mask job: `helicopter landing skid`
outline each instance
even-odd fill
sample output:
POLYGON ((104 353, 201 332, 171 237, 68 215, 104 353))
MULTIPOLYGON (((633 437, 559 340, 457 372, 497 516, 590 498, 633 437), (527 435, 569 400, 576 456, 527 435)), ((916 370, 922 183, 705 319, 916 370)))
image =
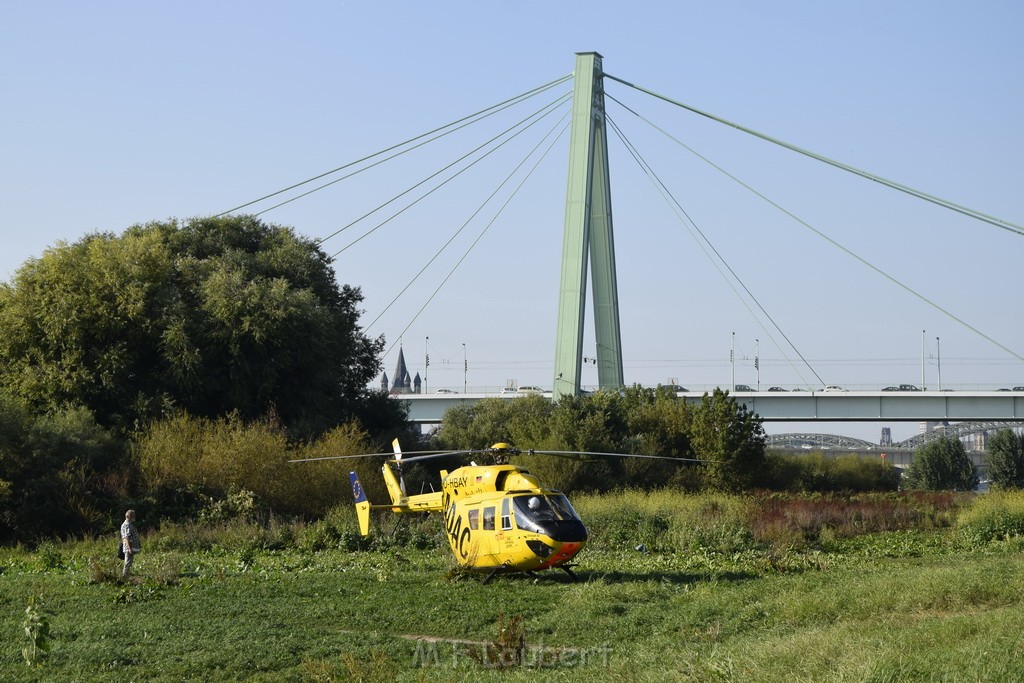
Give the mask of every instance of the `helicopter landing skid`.
POLYGON ((487 584, 498 574, 505 571, 508 571, 508 565, 499 565, 492 570, 485 578, 482 583, 485 585, 487 584))
MULTIPOLYGON (((486 585, 496 576, 502 573, 515 572, 507 565, 500 565, 491 570, 485 578, 483 579, 482 584, 486 585)), ((579 582, 579 578, 570 568, 576 565, 560 565, 558 568, 563 570, 574 582, 579 582)), ((527 571, 526 574, 530 576, 535 576, 538 574, 534 571, 527 571)))
POLYGON ((574 582, 579 582, 578 576, 572 571, 571 567, 576 565, 561 565, 558 567, 565 572, 571 577, 574 582))

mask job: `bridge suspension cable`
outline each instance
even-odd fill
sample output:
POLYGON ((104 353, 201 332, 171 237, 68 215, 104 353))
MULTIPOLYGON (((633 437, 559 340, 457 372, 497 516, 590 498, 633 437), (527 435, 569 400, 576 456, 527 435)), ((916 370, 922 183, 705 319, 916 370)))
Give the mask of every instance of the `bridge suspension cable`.
POLYGON ((888 187, 1008 231, 1024 237, 1024 227, 1010 222, 932 195, 805 149, 683 103, 609 74, 605 73, 605 77, 641 92, 704 117, 792 151, 888 187))
MULTIPOLYGON (((613 120, 609 116, 607 120, 616 134, 641 168, 655 186, 711 262, 719 271, 723 278, 753 318, 769 337, 786 360, 790 360, 770 331, 750 308, 746 299, 736 289, 733 282, 738 283, 762 313, 796 353, 805 366, 811 371, 820 384, 826 384, 815 370, 742 280, 679 202, 613 120), (730 273, 731 279, 722 270, 719 264, 723 265, 730 273)), ((806 382, 796 365, 790 361, 791 366, 804 383, 806 382)))
MULTIPOLYGON (((475 247, 547 156, 557 141, 569 126, 565 123, 557 135, 551 136, 565 118, 563 117, 533 149, 526 156, 523 160, 485 201, 481 206, 466 222, 467 225, 497 193, 501 186, 505 185, 508 181, 539 148, 548 137, 552 138, 550 143, 534 164, 491 219, 482 229, 476 238, 426 300, 409 321, 398 336, 399 340, 424 311, 429 304, 475 247)), ((385 352, 385 356, 394 348, 394 341, 385 352)), ((412 283, 411 281, 398 295, 399 297, 412 283)), ((393 300, 388 307, 395 301, 393 300)))
POLYGON ((880 268, 835 240, 713 162, 689 146, 614 97, 606 94, 606 96, 642 121, 742 187, 859 262, 971 332, 1006 352, 1020 361, 1024 361, 1024 357, 967 322, 880 268))
MULTIPOLYGON (((515 175, 553 133, 561 124, 564 131, 564 122, 569 112, 567 111, 534 147, 498 185, 466 220, 434 254, 412 278, 381 311, 374 320, 367 325, 366 330, 370 329, 412 285, 434 262, 452 243, 484 209, 498 193, 502 188, 508 184, 515 175)), ((495 216, 487 226, 484 231, 491 225, 507 204, 506 200, 506 204, 501 207, 495 216)), ((470 248, 476 245, 483 233, 481 233, 470 248)), ((468 250, 459 261, 460 264, 469 252, 468 250)), ((509 199, 518 192, 518 188, 513 192, 509 199)), ((543 159, 547 152, 546 150, 540 159, 543 159)), ((532 174, 532 170, 527 174, 527 178, 532 174)), ((410 326, 415 319, 415 316, 409 324, 410 326)), ((454 270, 449 273, 449 277, 454 270)), ((408 330, 408 326, 404 329, 408 330)), ((449 279, 446 276, 445 280, 449 279)))
POLYGON ((217 214, 213 217, 220 217, 264 201, 383 155, 395 150, 401 151, 375 163, 359 169, 342 178, 325 184, 261 211, 257 215, 261 214, 317 191, 358 173, 445 136, 540 94, 572 79, 573 75, 569 74, 512 97, 454 121, 335 168, 247 202, 217 214), (425 138, 430 138, 417 145, 401 149, 425 138))
POLYGON ((351 227, 432 179, 455 166, 503 137, 505 139, 444 180, 368 231, 330 256, 334 258, 433 193, 527 130, 569 100, 572 94, 566 94, 550 103, 449 163, 346 225, 323 238, 319 239, 316 243, 321 244, 351 227), (515 133, 508 134, 519 128, 515 133))

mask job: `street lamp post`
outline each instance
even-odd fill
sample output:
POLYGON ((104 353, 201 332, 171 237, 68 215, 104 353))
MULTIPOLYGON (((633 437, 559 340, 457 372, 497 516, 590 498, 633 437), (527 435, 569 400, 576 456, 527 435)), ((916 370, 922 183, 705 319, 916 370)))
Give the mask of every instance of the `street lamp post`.
POLYGON ((462 346, 464 354, 464 392, 462 393, 467 393, 468 379, 468 364, 466 344, 462 342, 462 346))
POLYGON ((940 343, 940 339, 937 335, 936 339, 937 349, 936 355, 937 361, 937 376, 938 390, 941 391, 942 389, 941 376, 941 356, 940 343))
POLYGON ((427 380, 429 368, 429 336, 425 336, 425 365, 423 381, 423 387, 424 393, 428 393, 428 389, 427 380))
POLYGON ((756 389, 759 393, 760 389, 760 381, 759 358, 759 339, 755 339, 755 356, 754 363, 756 374, 756 389))
POLYGON ((732 392, 735 393, 736 389, 735 384, 735 332, 732 332, 732 347, 730 353, 731 375, 732 392))
POLYGON ((925 362, 925 337, 926 331, 922 329, 922 348, 921 371, 921 385, 922 392, 926 390, 925 362))

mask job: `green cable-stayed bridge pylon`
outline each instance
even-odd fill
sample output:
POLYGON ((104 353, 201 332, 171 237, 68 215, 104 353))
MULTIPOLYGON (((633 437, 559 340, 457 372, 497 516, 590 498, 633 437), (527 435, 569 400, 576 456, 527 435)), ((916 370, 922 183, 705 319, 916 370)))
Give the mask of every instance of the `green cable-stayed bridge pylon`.
POLYGON ((624 379, 615 264, 603 81, 602 58, 596 52, 577 53, 574 85, 569 164, 556 342, 553 390, 554 397, 579 394, 581 385, 588 257, 592 280, 596 345, 595 359, 598 371, 598 384, 601 389, 618 389, 624 385, 624 379))

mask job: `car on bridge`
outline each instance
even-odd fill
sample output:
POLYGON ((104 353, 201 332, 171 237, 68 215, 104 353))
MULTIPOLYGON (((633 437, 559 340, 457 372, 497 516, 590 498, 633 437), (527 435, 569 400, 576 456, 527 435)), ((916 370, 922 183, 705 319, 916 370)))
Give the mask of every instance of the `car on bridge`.
POLYGON ((540 394, 544 393, 540 387, 536 386, 525 385, 518 388, 518 394, 540 394))
POLYGON ((435 394, 456 394, 459 392, 449 389, 443 388, 435 390, 435 394))
POLYGON ((819 391, 824 392, 840 392, 845 391, 841 386, 835 385, 826 385, 819 391))
POLYGON ((783 392, 788 391, 782 387, 774 386, 767 389, 768 392, 783 392))
POLYGON ((752 392, 753 390, 749 385, 741 384, 734 385, 734 392, 752 392))
POLYGON ((908 384, 903 384, 896 386, 891 386, 883 388, 882 391, 920 391, 920 389, 914 385, 908 384))

